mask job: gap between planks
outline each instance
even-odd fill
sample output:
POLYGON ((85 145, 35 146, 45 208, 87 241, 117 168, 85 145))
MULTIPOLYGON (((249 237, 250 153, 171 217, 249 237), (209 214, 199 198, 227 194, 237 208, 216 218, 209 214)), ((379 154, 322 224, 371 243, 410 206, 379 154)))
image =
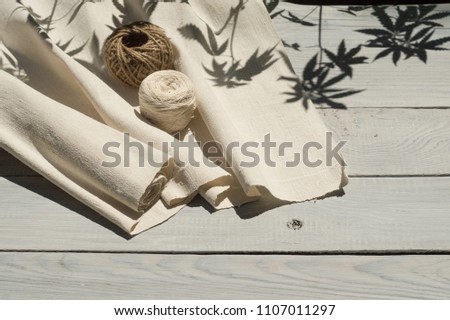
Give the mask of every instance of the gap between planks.
MULTIPOLYGON (((442 72, 447 68, 450 55, 448 51, 434 52, 429 50, 427 65, 415 58, 400 61, 397 67, 395 67, 390 56, 373 62, 354 66, 352 79, 344 79, 337 87, 364 91, 339 100, 349 107, 373 108, 386 107, 450 108, 450 93, 447 85, 450 81, 450 73, 442 72)), ((346 48, 352 48, 365 43, 373 37, 355 31, 356 29, 371 28, 381 28, 377 18, 371 15, 369 10, 358 12, 357 17, 338 11, 338 7, 331 7, 323 6, 322 33, 322 47, 335 53, 341 40, 345 38, 346 48)), ((300 47, 300 52, 286 47, 287 53, 297 74, 301 77, 306 64, 318 51, 318 26, 308 27, 293 23, 279 16, 272 20, 280 37, 288 43, 298 43, 300 47)), ((306 16, 315 6, 296 5, 283 2, 278 7, 291 12, 300 18, 306 16)), ((435 37, 438 38, 450 36, 450 18, 439 20, 446 27, 436 29, 435 37)), ((372 48, 363 47, 359 55, 367 56, 370 62, 380 50, 372 48)), ((306 20, 318 24, 319 10, 315 10, 306 20)), ((437 6, 439 10, 450 10, 450 4, 437 6)))
POLYGON ((212 251, 208 252, 196 251, 126 251, 114 250, 116 251, 106 250, 46 250, 42 249, 36 250, 13 250, 1 249, 0 253, 63 253, 86 254, 115 254, 119 255, 123 254, 128 255, 186 255, 209 256, 231 255, 238 256, 306 256, 382 256, 450 256, 450 250, 395 250, 379 250, 371 251, 367 250, 351 251, 344 251, 340 250, 332 251, 289 252, 277 251, 264 252, 262 251, 212 251))
POLYGON ((450 178, 352 178, 344 196, 283 206, 264 212, 259 203, 212 213, 207 205, 198 198, 173 218, 161 225, 129 240, 122 232, 97 214, 63 192, 41 177, 21 177, 8 180, 0 177, 0 192, 8 196, 8 201, 0 202, 0 249, 10 251, 53 251, 160 252, 170 253, 177 252, 222 252, 226 253, 273 252, 309 253, 338 252, 446 252, 450 250, 450 222, 449 215, 450 199, 448 195, 450 188, 450 178), (293 219, 301 221, 303 225, 298 231, 288 227, 293 219))

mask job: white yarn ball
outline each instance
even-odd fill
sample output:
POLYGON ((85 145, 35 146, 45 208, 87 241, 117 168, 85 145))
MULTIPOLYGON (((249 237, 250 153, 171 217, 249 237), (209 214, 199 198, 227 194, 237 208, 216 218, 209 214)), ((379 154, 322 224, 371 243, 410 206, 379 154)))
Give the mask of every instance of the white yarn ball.
POLYGON ((196 105, 196 100, 192 83, 190 79, 182 73, 174 70, 161 70, 153 73, 146 77, 142 82, 139 89, 140 114, 159 128, 169 133, 175 133, 185 128, 192 119, 196 105))

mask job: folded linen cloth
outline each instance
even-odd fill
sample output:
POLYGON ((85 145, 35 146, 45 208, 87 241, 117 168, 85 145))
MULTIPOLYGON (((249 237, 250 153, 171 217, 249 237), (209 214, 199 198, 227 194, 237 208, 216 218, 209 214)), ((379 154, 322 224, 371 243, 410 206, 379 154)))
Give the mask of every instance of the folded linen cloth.
POLYGON ((285 93, 292 91, 291 83, 281 80, 295 77, 270 19, 260 0, 207 1, 191 0, 187 3, 164 3, 126 0, 109 2, 73 1, 9 1, 0 3, 1 40, 14 55, 29 77, 28 86, 3 73, 1 77, 1 146, 59 186, 130 233, 135 234, 164 221, 175 213, 198 192, 214 207, 223 208, 255 200, 263 194, 268 194, 280 203, 308 200, 326 195, 343 187, 347 181, 342 165, 336 161, 328 164, 325 148, 313 150, 310 156, 318 166, 294 160, 304 145, 312 141, 324 146, 328 143, 326 135, 327 131, 313 105, 306 109, 301 102, 288 102, 285 93), (223 151, 212 158, 221 162, 222 168, 212 165, 197 147, 190 153, 183 149, 177 150, 180 159, 174 158, 174 149, 164 150, 164 144, 174 140, 172 136, 152 126, 140 116, 137 104, 137 89, 126 88, 107 76, 99 58, 101 46, 111 31, 108 25, 126 24, 138 20, 147 20, 164 28, 178 51, 177 68, 192 79, 199 102, 198 113, 188 128, 181 133, 180 139, 187 141, 192 138, 199 144, 212 141, 223 151), (141 166, 139 154, 132 154, 130 168, 106 168, 101 165, 106 156, 101 148, 106 141, 120 142, 126 132, 137 142, 153 144, 147 147, 159 159, 168 159, 165 166, 141 166), (263 147, 264 139, 269 135, 270 141, 271 148, 263 147), (179 160, 183 160, 188 166, 180 166, 179 160), (189 159, 200 165, 191 165, 189 159))
MULTIPOLYGON (((160 200, 160 194, 167 180, 173 175, 175 165, 171 164, 164 168, 139 166, 140 158, 136 151, 129 156, 130 166, 107 167, 98 164, 107 160, 102 151, 102 146, 107 142, 118 142, 121 138, 120 132, 98 122, 56 102, 30 88, 4 71, 0 71, 0 101, 1 105, 0 130, 0 145, 54 183, 115 223, 128 232, 133 233, 143 228, 135 229, 145 213, 152 207, 152 214, 146 217, 145 228, 162 222, 177 210, 176 205, 171 209, 166 208, 160 200)), ((156 155, 162 161, 164 155, 160 152, 156 155)))
POLYGON ((236 178, 247 195, 254 195, 268 191, 273 197, 286 201, 302 201, 318 197, 341 188, 348 182, 339 159, 327 161, 330 142, 326 135, 328 131, 314 107, 305 108, 301 101, 290 102, 285 93, 293 91, 290 83, 281 79, 296 77, 284 51, 282 43, 261 0, 210 1, 190 0, 188 5, 159 4, 151 16, 150 21, 163 26, 179 51, 180 58, 178 68, 192 79, 200 102, 199 111, 214 140, 224 147, 226 156, 236 178), (309 159, 302 159, 297 163, 298 155, 312 142, 317 148, 309 148, 309 159), (244 147, 246 143, 254 154, 249 157, 244 147), (239 148, 225 148, 236 144, 239 148), (264 144, 269 134, 271 141, 264 144), (168 19, 171 15, 178 19, 168 19), (208 37, 209 44, 204 43, 208 37))
POLYGON ((43 39, 30 24, 29 13, 16 3, 6 2, 1 13, 11 13, 4 18, 2 26, 2 40, 17 56, 29 75, 31 84, 37 91, 2 71, 0 89, 2 106, 0 110, 1 128, 0 146, 60 187, 131 234, 135 234, 163 222, 174 214, 199 191, 208 190, 207 200, 213 205, 217 204, 217 192, 211 191, 218 184, 220 194, 232 180, 227 172, 214 165, 204 165, 203 156, 198 149, 192 156, 202 165, 198 167, 189 166, 188 155, 181 152, 179 157, 186 165, 177 166, 171 150, 162 145, 175 140, 171 135, 151 126, 136 114, 135 110, 109 87, 47 39, 43 39), (121 160, 129 158, 129 164, 121 163, 116 166, 105 166, 102 162, 109 162, 103 146, 113 143, 124 145, 125 133, 131 134, 130 143, 138 144, 143 150, 117 148, 121 160), (147 165, 143 158, 151 154, 152 162, 160 165, 147 165), (143 138, 140 142, 134 137, 143 138), (147 142, 153 143, 148 147, 147 142))

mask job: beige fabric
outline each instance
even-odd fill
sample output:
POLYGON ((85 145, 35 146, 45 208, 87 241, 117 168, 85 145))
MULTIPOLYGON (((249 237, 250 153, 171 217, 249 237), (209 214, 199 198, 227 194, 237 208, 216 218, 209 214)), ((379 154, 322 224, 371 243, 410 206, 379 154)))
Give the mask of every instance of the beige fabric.
POLYGON ((263 195, 267 207, 288 202, 307 200, 323 196, 339 189, 347 182, 340 163, 325 164, 325 149, 312 152, 310 158, 323 160, 322 166, 310 167, 301 162, 294 167, 286 167, 285 161, 292 159, 305 143, 312 141, 326 145, 325 134, 327 130, 313 106, 305 109, 301 102, 288 103, 284 93, 293 89, 290 84, 278 79, 293 76, 292 69, 285 57, 284 50, 261 1, 249 0, 242 9, 240 0, 190 0, 190 4, 182 3, 160 3, 149 7, 145 1, 88 2, 68 1, 22 1, 23 5, 12 0, 0 3, 1 38, 8 52, 12 52, 30 79, 24 84, 5 72, 0 73, 0 145, 48 179, 131 234, 135 234, 163 222, 174 214, 198 192, 215 208, 225 208, 255 200, 263 195), (111 31, 107 26, 115 24, 120 17, 123 23, 146 19, 164 28, 176 47, 178 54, 177 68, 190 77, 194 85, 199 104, 195 119, 181 134, 180 140, 187 141, 194 136, 198 143, 213 140, 225 147, 233 143, 241 146, 247 142, 261 143, 267 134, 279 145, 284 142, 292 142, 293 146, 280 156, 277 148, 272 148, 271 157, 276 166, 267 165, 263 159, 268 156, 261 147, 251 149, 261 160, 257 166, 243 167, 249 159, 242 149, 234 148, 226 155, 228 166, 218 167, 207 161, 199 147, 191 154, 182 148, 178 160, 173 149, 164 150, 163 143, 173 141, 172 136, 154 127, 139 115, 138 89, 125 87, 108 76, 100 60, 101 46, 111 31), (169 159, 166 166, 139 165, 139 154, 131 154, 129 167, 102 167, 105 155, 101 147, 107 142, 123 142, 123 133, 129 133, 133 142, 154 143, 146 148, 158 159, 169 159), (29 16, 31 9, 34 17, 52 17, 39 22, 43 30, 48 29, 49 39, 44 40, 34 28, 29 16), (190 158, 201 164, 182 167, 180 161, 187 163, 190 158), (227 75, 220 75, 221 68, 231 72, 227 75), (237 72, 229 71, 233 63, 237 72))

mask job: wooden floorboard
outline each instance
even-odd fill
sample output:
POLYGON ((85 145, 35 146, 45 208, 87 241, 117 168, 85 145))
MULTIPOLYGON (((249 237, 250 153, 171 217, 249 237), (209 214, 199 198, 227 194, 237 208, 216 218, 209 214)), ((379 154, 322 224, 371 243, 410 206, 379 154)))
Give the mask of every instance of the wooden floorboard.
POLYGON ((348 166, 348 174, 355 176, 373 175, 378 176, 389 175, 445 175, 450 174, 450 110, 402 109, 389 109, 320 110, 326 124, 334 134, 336 141, 348 141, 342 151, 348 166))
MULTIPOLYGON (((367 56, 370 63, 354 66, 353 78, 342 81, 335 87, 362 90, 366 91, 338 100, 350 107, 450 107, 450 92, 448 88, 450 81, 450 62, 450 51, 435 51, 427 50, 428 58, 426 65, 415 57, 407 60, 401 60, 395 68, 391 56, 372 62, 373 58, 383 49, 363 47, 358 55, 367 56)), ((373 37, 354 31, 358 29, 377 28, 381 27, 376 17, 372 16, 370 9, 358 12, 356 16, 337 11, 346 7, 325 6, 323 10, 323 20, 321 37, 322 47, 336 53, 341 40, 345 39, 347 50, 365 43, 373 37)), ((280 37, 289 44, 296 43, 300 44, 300 51, 287 48, 287 52, 297 74, 301 76, 307 63, 318 51, 318 26, 303 26, 278 16, 273 20, 280 37)), ((283 14, 287 16, 289 11, 302 19, 313 10, 314 10, 304 21, 319 24, 319 13, 318 6, 306 6, 287 3, 281 3, 279 7, 286 10, 283 14)), ((439 20, 445 27, 436 30, 433 39, 450 36, 450 18, 439 20)), ((440 4, 440 10, 450 10, 450 4, 440 4)), ((449 47, 448 42, 445 47, 449 47)))
MULTIPOLYGON (((338 110, 323 109, 319 110, 325 122, 333 133, 336 140, 343 140, 348 141, 342 151, 348 166, 348 173, 353 176, 361 176, 373 175, 378 176, 389 175, 450 175, 450 109, 446 110, 434 109, 430 110, 422 109, 389 109, 360 109, 338 110)), ((29 169, 4 151, 0 149, 0 176, 19 176, 38 175, 33 171, 29 169)))
MULTIPOLYGON (((430 52, 426 65, 415 59, 400 62, 395 68, 390 58, 355 67, 353 78, 342 81, 338 87, 365 90, 341 100, 350 110, 320 110, 324 120, 335 135, 335 139, 348 141, 342 152, 349 166, 347 171, 352 177, 344 197, 284 206, 261 214, 261 207, 249 206, 212 213, 207 205, 198 199, 169 221, 132 239, 97 214, 63 192, 0 149, 0 221, 0 299, 337 299, 450 299, 450 125, 450 73, 446 72, 450 59, 450 52, 430 52), (397 253, 420 253, 424 255, 391 255, 397 253)), ((363 43, 369 38, 354 29, 379 27, 370 11, 358 13, 356 17, 337 11, 336 6, 323 9, 322 46, 334 52, 344 37, 348 49, 363 43)), ((301 75, 306 64, 318 50, 318 28, 301 26, 278 17, 273 21, 283 41, 300 44, 300 51, 286 49, 296 72, 301 75)), ((316 7, 281 3, 281 7, 302 18, 316 7)), ((450 19, 445 19, 445 28, 436 31, 435 37, 450 36, 450 19)), ((361 52, 371 60, 380 51, 363 47, 361 52)), ((318 23, 318 9, 307 18, 311 22, 318 23)), ((450 5, 441 5, 440 10, 450 10, 450 5)))
POLYGON ((7 299, 202 299, 450 299, 450 256, 258 256, 224 255, 215 256, 181 255, 89 254, 77 253, 0 253, 0 298, 7 299))
POLYGON ((130 240, 126 240, 118 230, 95 213, 42 178, 38 177, 12 177, 0 179, 0 193, 4 195, 0 208, 0 250, 49 250, 155 252, 315 252, 347 252, 450 251, 450 196, 450 177, 416 178, 352 178, 346 190, 347 194, 341 197, 284 206, 262 213, 261 208, 248 206, 210 213, 206 204, 201 201, 195 201, 167 222, 130 240), (295 218, 303 224, 302 228, 294 228, 292 222, 295 218))

